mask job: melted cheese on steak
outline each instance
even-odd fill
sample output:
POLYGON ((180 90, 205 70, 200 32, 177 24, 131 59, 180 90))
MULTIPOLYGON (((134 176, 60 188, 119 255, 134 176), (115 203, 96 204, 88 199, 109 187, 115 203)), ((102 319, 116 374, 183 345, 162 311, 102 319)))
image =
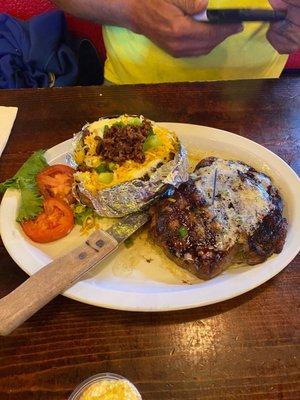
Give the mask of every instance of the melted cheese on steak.
POLYGON ((197 188, 206 201, 206 203, 214 221, 219 223, 220 229, 213 249, 225 251, 238 242, 243 242, 245 237, 253 234, 259 224, 268 213, 274 208, 268 190, 271 185, 271 180, 265 175, 254 170, 250 167, 240 162, 220 159, 216 159, 211 165, 202 167, 196 170, 192 176, 195 181, 197 188), (216 180, 214 201, 213 199, 214 183, 216 180))

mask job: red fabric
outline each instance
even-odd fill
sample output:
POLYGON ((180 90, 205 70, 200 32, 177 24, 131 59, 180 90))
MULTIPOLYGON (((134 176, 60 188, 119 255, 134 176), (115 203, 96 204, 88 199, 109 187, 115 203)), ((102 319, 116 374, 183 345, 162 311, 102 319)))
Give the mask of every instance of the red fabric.
MULTIPOLYGON (((0 12, 9 14, 20 19, 27 19, 35 15, 37 15, 55 8, 55 7, 50 0, 0 0, 0 12)), ((87 38, 92 41, 98 50, 102 58, 105 59, 105 48, 102 37, 101 26, 97 24, 87 21, 68 15, 66 14, 69 30, 78 36, 87 38)))
MULTIPOLYGON (((55 8, 50 0, 0 0, 0 12, 8 13, 9 14, 22 19, 26 19, 30 17, 55 8)), ((73 32, 79 36, 89 38, 98 50, 103 59, 105 59, 105 47, 104 45, 100 26, 94 23, 86 21, 67 15, 68 26, 71 32, 73 32)), ((291 68, 300 69, 300 52, 290 56, 286 68, 291 68)))
POLYGON ((290 56, 286 65, 286 69, 300 69, 300 51, 296 52, 298 53, 293 54, 290 56))

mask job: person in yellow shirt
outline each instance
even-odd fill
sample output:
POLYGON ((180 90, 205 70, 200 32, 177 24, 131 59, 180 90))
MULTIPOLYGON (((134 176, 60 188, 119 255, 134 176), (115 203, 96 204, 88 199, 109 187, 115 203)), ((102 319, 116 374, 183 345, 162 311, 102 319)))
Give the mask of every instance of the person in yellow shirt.
POLYGON ((57 5, 75 15, 96 21, 103 25, 103 32, 107 53, 107 59, 105 65, 105 79, 117 84, 174 82, 185 81, 200 81, 263 78, 278 78, 287 60, 287 54, 300 50, 300 0, 209 0, 138 0, 87 0, 83 2, 79 0, 56 0, 57 5), (287 17, 285 21, 270 24, 257 22, 253 23, 216 25, 197 22, 191 17, 207 7, 213 8, 271 8, 287 10, 287 17))

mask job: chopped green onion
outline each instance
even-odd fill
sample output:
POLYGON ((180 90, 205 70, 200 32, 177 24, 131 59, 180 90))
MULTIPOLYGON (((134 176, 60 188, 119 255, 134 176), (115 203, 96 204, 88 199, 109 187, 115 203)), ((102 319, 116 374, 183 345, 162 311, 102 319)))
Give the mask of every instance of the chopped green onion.
POLYGON ((126 126, 124 122, 120 121, 116 122, 111 126, 113 127, 117 127, 122 128, 126 126))
POLYGON ((93 210, 85 205, 80 204, 76 204, 74 209, 75 223, 79 225, 83 225, 87 218, 91 217, 93 214, 93 210))
POLYGON ((162 143, 160 139, 154 134, 150 134, 146 139, 143 145, 143 150, 146 151, 150 149, 156 148, 162 145, 162 143))
POLYGON ((103 129, 103 134, 104 134, 109 130, 109 126, 107 125, 105 125, 103 129))
POLYGON ((108 167, 109 171, 113 171, 118 168, 118 164, 113 162, 109 162, 108 167))
POLYGON ((138 126, 142 124, 142 120, 141 122, 140 118, 137 117, 135 118, 134 119, 130 121, 130 125, 138 126))
POLYGON ((74 212, 80 214, 78 213, 82 213, 84 210, 85 212, 85 210, 87 206, 83 204, 79 203, 78 203, 76 204, 75 204, 74 208, 74 212))
POLYGON ((111 183, 113 179, 113 175, 115 175, 111 172, 103 172, 101 173, 100 173, 98 177, 100 182, 106 184, 107 184, 111 183))
POLYGON ((100 218, 100 216, 91 208, 85 205, 78 203, 80 204, 76 204, 73 210, 74 215, 76 224, 82 226, 82 231, 87 231, 92 228, 97 226, 97 222, 100 218))
POLYGON ((188 234, 188 229, 186 227, 182 226, 181 226, 178 231, 179 235, 181 238, 185 238, 188 234))
POLYGON ((102 162, 99 166, 95 168, 96 172, 100 174, 101 173, 105 172, 109 172, 109 168, 106 163, 102 162))

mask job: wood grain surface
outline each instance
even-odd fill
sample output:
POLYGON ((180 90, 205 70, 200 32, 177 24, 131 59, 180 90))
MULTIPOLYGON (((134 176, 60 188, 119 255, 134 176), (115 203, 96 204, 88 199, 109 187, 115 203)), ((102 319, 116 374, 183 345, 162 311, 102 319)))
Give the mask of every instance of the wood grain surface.
MULTIPOLYGON (((255 400, 300 399, 299 330, 299 274, 300 255, 280 274, 260 287, 237 298, 218 304, 197 309, 166 313, 129 313, 98 308, 79 303, 60 296, 50 303, 8 337, 0 338, 0 400, 66 400, 74 388, 84 379, 94 374, 107 371, 124 375, 134 383, 141 392, 144 400, 173 400, 240 399, 255 400)), ((220 83, 125 86, 0 91, 0 105, 19 106, 19 112, 9 141, 0 161, 0 181, 12 176, 34 150, 50 147, 68 138, 82 126, 85 121, 92 121, 101 116, 125 113, 143 114, 157 121, 171 121, 206 125, 231 131, 256 141, 279 155, 299 174, 300 169, 300 78, 220 83)), ((26 275, 13 261, 0 242, 0 298, 24 282, 26 275)))
POLYGON ((0 298, 0 335, 5 336, 12 332, 52 300, 70 287, 91 269, 105 258, 118 247, 118 242, 106 232, 98 230, 89 237, 87 241, 66 254, 53 260, 52 262, 40 269, 32 275, 23 283, 4 297, 0 298), (101 242, 99 247, 96 243, 101 242))

